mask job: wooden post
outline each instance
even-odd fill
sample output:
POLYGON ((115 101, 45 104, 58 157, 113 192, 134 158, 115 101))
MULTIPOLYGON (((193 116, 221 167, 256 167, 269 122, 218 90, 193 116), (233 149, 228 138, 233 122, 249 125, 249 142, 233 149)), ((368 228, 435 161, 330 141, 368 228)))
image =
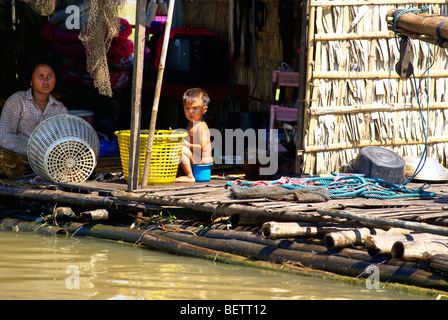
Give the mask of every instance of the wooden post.
POLYGON ((134 41, 135 50, 133 70, 131 106, 130 140, 129 153, 129 160, 128 191, 131 192, 137 188, 138 180, 138 170, 139 148, 140 129, 141 93, 142 88, 145 38, 146 16, 146 10, 147 0, 137 0, 136 19, 136 23, 134 41))
POLYGON ((166 55, 169 43, 171 26, 173 13, 175 4, 175 0, 170 0, 169 5, 167 19, 165 25, 164 39, 163 41, 161 55, 160 59, 157 79, 155 91, 150 125, 147 146, 146 151, 145 164, 143 173, 142 184, 142 188, 146 187, 148 180, 153 143, 156 123, 161 90, 165 65, 166 55))
MULTIPOLYGON (((310 109, 304 105, 307 98, 307 90, 309 90, 307 78, 308 64, 308 54, 309 56, 308 48, 309 44, 308 39, 310 36, 309 29, 314 30, 313 26, 311 27, 308 25, 310 13, 309 4, 310 0, 301 2, 299 15, 301 16, 301 34, 299 37, 300 44, 299 69, 299 74, 298 97, 299 95, 297 118, 297 125, 295 145, 296 145, 295 170, 295 175, 301 175, 302 171, 304 140, 304 128, 306 127, 305 114, 305 108, 310 109)), ((315 23, 313 19, 311 23, 315 23)))

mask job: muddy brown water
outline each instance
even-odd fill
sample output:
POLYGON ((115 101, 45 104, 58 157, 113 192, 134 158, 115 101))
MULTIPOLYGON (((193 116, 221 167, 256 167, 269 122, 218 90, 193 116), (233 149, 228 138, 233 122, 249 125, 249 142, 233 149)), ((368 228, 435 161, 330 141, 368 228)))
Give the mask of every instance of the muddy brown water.
POLYGON ((29 232, 0 231, 0 299, 55 300, 107 300, 111 299, 154 300, 241 300, 245 299, 270 300, 384 299, 391 300, 435 299, 431 297, 411 294, 395 289, 368 289, 367 286, 348 284, 344 282, 315 277, 216 263, 204 260, 174 255, 116 242, 80 237, 54 236, 50 237, 29 232))

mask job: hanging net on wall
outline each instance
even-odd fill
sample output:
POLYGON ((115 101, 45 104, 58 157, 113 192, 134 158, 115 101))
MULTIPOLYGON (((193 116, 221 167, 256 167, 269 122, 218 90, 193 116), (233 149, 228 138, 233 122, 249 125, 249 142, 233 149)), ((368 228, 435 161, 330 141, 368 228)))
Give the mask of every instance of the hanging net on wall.
POLYGON ((121 4, 114 0, 91 0, 91 5, 87 27, 81 31, 79 38, 83 43, 85 48, 87 60, 87 70, 94 80, 94 85, 102 95, 112 96, 112 92, 109 72, 106 54, 110 47, 113 38, 118 35, 119 20, 118 13, 121 4))
POLYGON ((34 11, 43 16, 48 16, 52 14, 54 12, 56 5, 57 0, 21 0, 24 2, 28 4, 34 11))
MULTIPOLYGON (((111 97, 112 91, 110 80, 110 76, 107 61, 107 53, 111 45, 112 39, 118 35, 120 22, 118 14, 123 5, 125 4, 126 0, 85 0, 86 4, 90 3, 90 11, 87 26, 81 30, 79 37, 85 48, 87 63, 87 70, 94 82, 94 86, 98 89, 99 93, 111 97)), ((38 14, 47 16, 53 14, 58 0, 21 0, 29 5, 38 14)), ((61 0, 61 2, 67 3, 71 0, 61 0)))

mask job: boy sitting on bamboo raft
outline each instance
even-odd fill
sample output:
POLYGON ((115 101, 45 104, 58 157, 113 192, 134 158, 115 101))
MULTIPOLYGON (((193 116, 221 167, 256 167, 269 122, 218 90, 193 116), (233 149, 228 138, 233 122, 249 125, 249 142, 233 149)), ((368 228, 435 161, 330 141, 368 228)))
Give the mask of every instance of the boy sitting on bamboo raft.
POLYGON ((203 117, 207 110, 210 102, 210 99, 207 93, 201 88, 193 88, 186 91, 183 96, 183 104, 185 115, 188 121, 187 130, 189 134, 184 141, 180 162, 179 170, 180 174, 175 181, 178 182, 195 182, 195 179, 193 175, 191 164, 209 164, 213 163, 211 143, 209 127, 204 120, 203 117))

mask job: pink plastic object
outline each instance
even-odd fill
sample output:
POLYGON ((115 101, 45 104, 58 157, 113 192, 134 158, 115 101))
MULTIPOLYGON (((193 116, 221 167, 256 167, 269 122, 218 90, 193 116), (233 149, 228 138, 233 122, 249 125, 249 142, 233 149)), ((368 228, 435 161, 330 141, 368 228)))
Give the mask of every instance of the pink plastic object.
POLYGON ((297 109, 293 108, 283 107, 276 105, 271 105, 270 113, 269 134, 269 149, 270 151, 272 140, 272 129, 274 128, 274 124, 275 120, 287 122, 292 121, 297 121, 297 109))

